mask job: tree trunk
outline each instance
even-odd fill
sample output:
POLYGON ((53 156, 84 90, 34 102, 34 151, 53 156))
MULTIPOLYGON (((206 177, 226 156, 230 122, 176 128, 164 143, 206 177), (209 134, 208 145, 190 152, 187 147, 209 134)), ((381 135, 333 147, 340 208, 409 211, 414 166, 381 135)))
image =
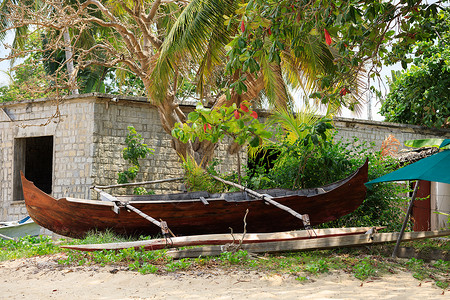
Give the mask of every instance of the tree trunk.
MULTIPOLYGON (((193 157, 198 164, 206 167, 209 162, 212 158, 214 154, 215 145, 208 141, 199 142, 199 141, 184 143, 172 137, 172 146, 179 156, 184 159, 188 157, 193 157)), ((163 129, 167 134, 171 135, 171 132, 176 123, 182 123, 186 121, 186 116, 182 110, 180 109, 178 104, 174 103, 174 97, 169 96, 168 95, 164 101, 156 105, 158 110, 163 129)))
MULTIPOLYGON (((180 157, 184 159, 189 156, 194 158, 197 163, 203 167, 206 167, 213 157, 215 149, 217 145, 207 141, 199 142, 197 139, 194 143, 190 141, 185 144, 172 137, 172 146, 180 157)), ((185 114, 175 102, 175 96, 169 93, 163 101, 155 104, 157 108, 164 131, 170 135, 176 123, 184 123, 187 119, 185 114)), ((246 83, 248 87, 248 91, 241 95, 233 92, 230 100, 227 100, 225 95, 221 96, 213 107, 217 108, 224 105, 229 106, 235 103, 238 105, 244 101, 250 101, 256 98, 260 92, 264 87, 264 83, 263 76, 260 76, 256 79, 249 75, 246 83)), ((240 145, 233 143, 229 149, 230 153, 235 154, 241 149, 240 145)))
POLYGON ((79 92, 77 88, 73 88, 76 84, 76 80, 74 66, 72 56, 73 58, 73 53, 71 45, 71 41, 69 32, 67 28, 65 28, 64 31, 63 35, 65 44, 65 52, 67 71, 69 79, 69 86, 71 89, 71 94, 75 95, 79 94, 79 92))

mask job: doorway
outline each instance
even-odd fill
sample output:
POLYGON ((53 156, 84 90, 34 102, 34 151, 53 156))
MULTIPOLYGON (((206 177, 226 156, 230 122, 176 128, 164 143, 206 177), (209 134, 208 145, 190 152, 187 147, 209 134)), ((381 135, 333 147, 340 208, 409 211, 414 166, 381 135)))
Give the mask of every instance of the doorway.
POLYGON ((23 196, 20 175, 20 171, 24 172, 26 178, 31 181, 40 189, 46 193, 51 194, 52 190, 53 166, 53 136, 44 136, 40 137, 20 138, 15 139, 14 147, 14 200, 23 200, 23 196))

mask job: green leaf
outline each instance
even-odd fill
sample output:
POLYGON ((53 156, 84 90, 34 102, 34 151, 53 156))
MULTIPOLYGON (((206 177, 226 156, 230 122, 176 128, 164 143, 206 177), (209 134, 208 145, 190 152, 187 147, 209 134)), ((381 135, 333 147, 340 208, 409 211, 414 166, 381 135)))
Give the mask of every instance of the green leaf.
POLYGON ((255 136, 250 142, 251 143, 249 143, 251 147, 258 147, 260 145, 260 141, 259 137, 255 136))
POLYGON ((440 145, 444 140, 445 139, 418 139, 414 140, 407 140, 404 142, 405 146, 417 148, 428 147, 439 147, 440 145))
POLYGON ((267 139, 271 138, 273 134, 272 133, 272 132, 267 131, 263 131, 258 134, 263 138, 267 138, 267 139))
POLYGON ((188 120, 192 122, 195 122, 199 117, 199 113, 195 111, 188 114, 188 120))

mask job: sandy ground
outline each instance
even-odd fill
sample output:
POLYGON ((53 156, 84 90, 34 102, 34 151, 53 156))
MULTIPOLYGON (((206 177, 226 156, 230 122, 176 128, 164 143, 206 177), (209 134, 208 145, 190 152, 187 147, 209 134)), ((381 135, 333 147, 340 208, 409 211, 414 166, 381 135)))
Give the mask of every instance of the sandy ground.
POLYGON ((430 282, 419 282, 408 273, 402 273, 386 276, 380 279, 361 282, 349 274, 337 272, 319 276, 305 282, 299 282, 291 275, 268 275, 263 273, 232 270, 219 270, 179 272, 162 275, 142 275, 136 272, 128 271, 123 267, 108 266, 104 267, 95 266, 73 267, 57 265, 57 256, 13 260, 0 263, 0 299, 165 299, 312 299, 450 299, 450 290, 442 294, 442 289, 437 288, 430 282))

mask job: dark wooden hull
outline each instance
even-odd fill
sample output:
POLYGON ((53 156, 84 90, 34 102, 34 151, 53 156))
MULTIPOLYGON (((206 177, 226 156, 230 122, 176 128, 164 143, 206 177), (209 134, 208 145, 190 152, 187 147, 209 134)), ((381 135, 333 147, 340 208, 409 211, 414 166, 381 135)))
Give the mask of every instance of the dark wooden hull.
MULTIPOLYGON (((233 232, 243 232, 244 226, 243 220, 247 209, 249 210, 246 220, 246 230, 253 233, 285 231, 303 228, 302 222, 287 212, 268 204, 262 200, 256 200, 241 192, 210 195, 206 200, 210 203, 205 205, 198 197, 206 194, 196 193, 190 193, 166 195, 134 196, 128 196, 116 197, 122 201, 127 201, 136 208, 158 220, 166 221, 170 229, 177 235, 228 233, 232 227, 233 232)), ((83 237, 88 231, 95 230, 103 231, 109 229, 118 234, 129 235, 155 235, 160 233, 160 228, 134 213, 122 208, 119 214, 113 213, 113 202, 67 198, 56 199, 40 190, 22 176, 23 193, 27 209, 30 216, 36 223, 58 234, 75 238, 83 237)), ((344 180, 316 189, 294 191, 274 189, 258 192, 272 195, 274 200, 302 214, 309 214, 312 226, 337 219, 352 212, 362 204, 366 194, 366 188, 364 183, 368 181, 368 161, 353 174, 344 180)))

